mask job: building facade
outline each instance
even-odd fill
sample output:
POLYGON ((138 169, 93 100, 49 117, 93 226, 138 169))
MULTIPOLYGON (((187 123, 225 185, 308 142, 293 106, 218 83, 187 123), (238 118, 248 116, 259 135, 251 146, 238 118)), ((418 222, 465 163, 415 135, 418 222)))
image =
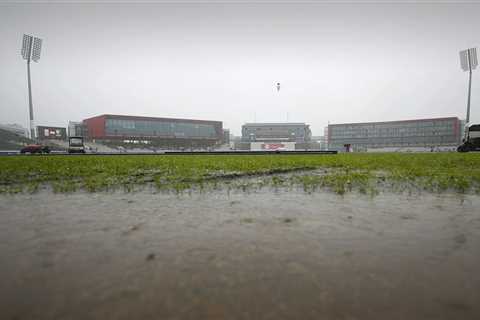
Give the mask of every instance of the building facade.
POLYGON ((89 139, 116 141, 142 143, 162 146, 175 147, 191 147, 212 146, 221 142, 223 138, 223 133, 222 122, 218 121, 212 121, 185 119, 146 117, 115 115, 110 115, 106 114, 83 120, 86 136, 89 139))
POLYGON ((230 130, 228 129, 223 129, 223 134, 222 143, 225 144, 230 144, 230 130))
POLYGON ((327 149, 326 142, 325 144, 326 139, 325 136, 312 136, 312 141, 314 141, 319 144, 318 145, 320 150, 325 150, 327 149))
POLYGON ((364 151, 377 148, 397 148, 420 147, 427 148, 443 146, 455 146, 459 144, 461 140, 462 133, 461 121, 456 117, 396 121, 382 122, 360 123, 332 124, 328 125, 327 143, 329 149, 341 149, 349 144, 353 150, 364 151))
POLYGON ((67 131, 67 133, 69 137, 78 136, 86 136, 86 129, 85 125, 81 122, 79 122, 69 121, 67 131))
POLYGON ((242 126, 242 142, 265 142, 269 143, 280 142, 296 142, 300 143, 309 142, 311 139, 311 132, 308 124, 302 123, 248 123, 242 126))

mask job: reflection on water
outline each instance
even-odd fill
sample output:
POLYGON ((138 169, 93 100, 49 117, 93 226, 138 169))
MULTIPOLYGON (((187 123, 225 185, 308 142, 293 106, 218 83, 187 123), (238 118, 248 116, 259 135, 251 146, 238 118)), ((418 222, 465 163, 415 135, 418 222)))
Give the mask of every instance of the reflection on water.
POLYGON ((385 194, 372 198, 352 194, 342 197, 329 193, 312 194, 262 191, 257 193, 172 195, 141 193, 88 194, 80 193, 65 195, 47 193, 0 197, 0 216, 0 294, 3 298, 1 313, 8 319, 356 319, 480 319, 480 254, 480 196, 431 195, 413 196, 385 194))

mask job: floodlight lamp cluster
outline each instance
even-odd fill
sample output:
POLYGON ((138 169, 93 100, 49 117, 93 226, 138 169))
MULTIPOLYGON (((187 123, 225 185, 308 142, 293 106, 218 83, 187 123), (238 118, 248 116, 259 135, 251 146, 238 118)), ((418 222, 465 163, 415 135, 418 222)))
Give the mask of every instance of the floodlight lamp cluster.
POLYGON ((22 47, 21 52, 23 59, 28 61, 32 60, 36 62, 40 59, 41 50, 42 44, 42 39, 28 35, 24 34, 23 37, 22 47))
POLYGON ((471 48, 469 49, 460 51, 460 57, 461 67, 463 71, 470 71, 476 69, 476 68, 478 64, 477 52, 477 48, 471 48))

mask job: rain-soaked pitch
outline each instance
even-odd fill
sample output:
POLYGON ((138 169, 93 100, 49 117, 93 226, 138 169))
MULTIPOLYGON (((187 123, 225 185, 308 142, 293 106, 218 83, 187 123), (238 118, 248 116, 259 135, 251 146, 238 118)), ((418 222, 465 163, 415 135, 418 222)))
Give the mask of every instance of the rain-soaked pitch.
POLYGON ((374 197, 352 193, 341 196, 330 192, 314 192, 261 190, 256 192, 172 194, 142 192, 87 193, 59 194, 43 191, 34 194, 0 195, 0 290, 2 319, 480 319, 480 199, 479 195, 381 193, 374 197))

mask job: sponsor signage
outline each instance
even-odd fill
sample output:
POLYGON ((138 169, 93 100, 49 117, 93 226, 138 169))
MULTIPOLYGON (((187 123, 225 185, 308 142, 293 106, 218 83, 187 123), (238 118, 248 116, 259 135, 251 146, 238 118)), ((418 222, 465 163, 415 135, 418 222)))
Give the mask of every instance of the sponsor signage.
POLYGON ((295 142, 253 142, 251 143, 250 144, 250 150, 253 151, 290 151, 295 150, 295 142))
POLYGON ((268 144, 262 144, 262 150, 285 150, 285 145, 281 143, 272 143, 268 144))

